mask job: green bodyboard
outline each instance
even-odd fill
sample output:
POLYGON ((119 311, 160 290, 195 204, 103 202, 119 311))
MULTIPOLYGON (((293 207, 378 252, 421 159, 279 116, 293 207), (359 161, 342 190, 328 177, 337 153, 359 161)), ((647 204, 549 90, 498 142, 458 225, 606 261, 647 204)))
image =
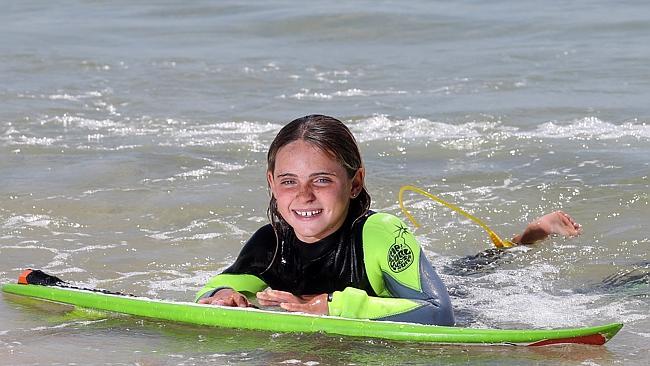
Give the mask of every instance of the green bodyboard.
POLYGON ((360 337, 401 341, 436 343, 544 345, 562 343, 603 344, 613 337, 624 325, 615 323, 599 326, 579 328, 522 330, 479 329, 428 325, 386 321, 378 321, 272 311, 249 308, 236 308, 160 300, 124 295, 108 294, 92 291, 62 287, 18 284, 6 284, 1 288, 4 292, 88 308, 163 320, 207 326, 277 332, 294 332, 313 333, 318 332, 333 335, 360 337))

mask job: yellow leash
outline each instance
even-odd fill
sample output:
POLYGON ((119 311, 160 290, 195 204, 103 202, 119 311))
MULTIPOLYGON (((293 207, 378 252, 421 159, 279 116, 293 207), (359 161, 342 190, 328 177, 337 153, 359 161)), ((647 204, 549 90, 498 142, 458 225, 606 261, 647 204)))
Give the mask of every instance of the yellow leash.
POLYGON ((435 201, 462 215, 471 220, 483 228, 488 234, 491 240, 497 248, 506 248, 514 246, 516 245, 508 240, 503 240, 481 220, 473 216, 456 206, 443 200, 436 196, 417 187, 409 185, 401 186, 398 196, 400 207, 402 211, 415 227, 419 227, 420 225, 404 206, 403 199, 403 195, 405 191, 412 191, 418 193, 427 197, 434 201, 435 201))

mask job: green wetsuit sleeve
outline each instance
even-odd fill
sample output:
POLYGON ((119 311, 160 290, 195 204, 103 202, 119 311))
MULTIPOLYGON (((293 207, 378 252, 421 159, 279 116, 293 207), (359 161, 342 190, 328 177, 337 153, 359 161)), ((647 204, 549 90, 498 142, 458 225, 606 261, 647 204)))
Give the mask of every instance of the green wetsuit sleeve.
POLYGON ((365 267, 370 284, 378 297, 368 296, 365 291, 354 288, 347 288, 342 291, 334 292, 329 307, 330 314, 345 317, 400 321, 429 324, 446 325, 454 325, 454 318, 451 303, 446 288, 425 256, 414 237, 401 220, 390 214, 377 213, 369 217, 363 227, 363 246, 365 267))
POLYGON ((222 288, 231 288, 248 296, 269 286, 261 279, 261 275, 268 266, 274 253, 276 238, 274 231, 271 225, 267 224, 256 231, 248 240, 242 248, 234 263, 220 274, 213 276, 197 294, 194 301, 211 296, 217 291, 222 288))
POLYGON ((247 274, 228 274, 222 273, 211 278, 201 290, 200 289, 195 298, 195 302, 202 298, 211 296, 217 290, 224 288, 230 288, 246 295, 251 295, 268 287, 266 283, 255 275, 247 274))

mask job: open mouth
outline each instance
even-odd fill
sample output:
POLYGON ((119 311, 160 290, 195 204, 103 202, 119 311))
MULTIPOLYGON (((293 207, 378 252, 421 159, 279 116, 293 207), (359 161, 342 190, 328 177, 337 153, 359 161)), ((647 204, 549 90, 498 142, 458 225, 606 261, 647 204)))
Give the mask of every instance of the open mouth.
POLYGON ((322 213, 323 210, 321 209, 317 209, 319 210, 293 210, 294 213, 299 216, 306 218, 312 217, 322 213))

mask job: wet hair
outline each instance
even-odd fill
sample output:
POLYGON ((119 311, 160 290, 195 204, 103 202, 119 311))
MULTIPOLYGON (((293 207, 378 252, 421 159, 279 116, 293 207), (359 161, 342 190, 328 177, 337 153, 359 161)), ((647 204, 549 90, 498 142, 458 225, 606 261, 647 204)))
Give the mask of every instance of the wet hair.
MULTIPOLYGON (((283 147, 295 141, 302 140, 329 154, 339 162, 346 170, 348 178, 352 179, 363 164, 360 152, 355 138, 345 124, 335 118, 323 115, 310 115, 293 120, 281 129, 269 147, 267 158, 267 171, 273 173, 275 168, 277 153, 283 147)), ((356 197, 351 199, 348 216, 354 218, 353 223, 366 214, 370 208, 371 198, 364 185, 356 197)), ((289 229, 288 223, 283 219, 278 210, 276 198, 271 195, 268 211, 268 216, 277 235, 289 229)))

